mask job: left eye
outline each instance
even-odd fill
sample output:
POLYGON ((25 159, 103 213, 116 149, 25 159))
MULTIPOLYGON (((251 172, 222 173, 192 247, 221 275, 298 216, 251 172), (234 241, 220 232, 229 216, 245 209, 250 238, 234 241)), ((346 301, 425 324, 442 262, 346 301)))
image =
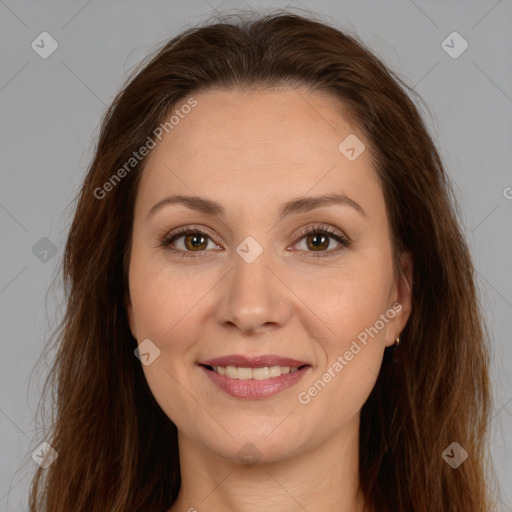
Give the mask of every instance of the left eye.
POLYGON ((321 250, 329 248, 330 243, 330 239, 334 239, 339 244, 343 247, 348 247, 349 243, 347 238, 334 232, 324 228, 320 229, 318 228, 308 229, 305 233, 303 233, 299 241, 299 242, 304 241, 307 249, 312 249, 312 253, 318 252, 312 256, 327 256, 339 250, 337 249, 329 251, 321 250))
MULTIPOLYGON (((171 233, 163 239, 161 245, 170 251, 184 257, 196 257, 193 253, 204 252, 208 245, 208 239, 216 248, 220 247, 214 243, 209 235, 198 229, 189 228, 185 228, 177 232, 171 233), (176 248, 177 242, 183 238, 183 248, 176 248)), ((348 238, 331 230, 327 227, 314 227, 307 229, 300 234, 298 242, 295 245, 304 240, 306 244, 306 252, 311 252, 313 257, 317 257, 328 256, 338 252, 340 248, 328 251, 326 251, 330 244, 330 239, 333 239, 341 245, 341 249, 349 247, 350 242, 348 238)))

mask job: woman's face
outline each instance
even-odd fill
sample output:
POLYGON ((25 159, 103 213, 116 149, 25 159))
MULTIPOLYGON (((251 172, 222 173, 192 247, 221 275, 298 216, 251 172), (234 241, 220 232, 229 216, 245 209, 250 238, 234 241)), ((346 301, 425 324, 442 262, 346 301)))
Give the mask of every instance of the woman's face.
MULTIPOLYGON (((263 92, 209 90, 195 95, 197 106, 187 110, 151 153, 136 198, 129 276, 130 301, 127 307, 131 331, 141 346, 144 373, 155 399, 184 436, 203 449, 233 460, 278 460, 313 448, 341 433, 346 426, 359 424, 359 412, 377 380, 385 346, 391 346, 409 318, 410 291, 405 279, 394 276, 390 232, 383 194, 370 161, 367 141, 342 115, 334 97, 289 88, 263 92), (313 201, 326 195, 339 195, 339 202, 313 201), (189 198, 182 202, 162 200, 177 195, 189 198), (180 233, 171 241, 171 236, 184 227, 192 233, 180 233), (286 367, 302 369, 287 373, 286 367)), ((410 280, 411 261, 404 259, 410 280)))

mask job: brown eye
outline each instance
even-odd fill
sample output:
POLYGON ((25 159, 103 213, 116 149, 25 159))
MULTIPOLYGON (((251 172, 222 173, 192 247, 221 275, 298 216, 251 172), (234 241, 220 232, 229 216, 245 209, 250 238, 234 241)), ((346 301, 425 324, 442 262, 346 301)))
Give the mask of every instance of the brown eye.
MULTIPOLYGON (((305 248, 301 248, 300 250, 314 257, 318 257, 336 255, 341 249, 350 247, 350 240, 346 237, 332 230, 327 226, 317 226, 308 228, 301 233, 299 243, 305 240, 305 248), (336 241, 340 247, 329 250, 332 240, 336 241)), ((208 242, 211 241, 214 247, 212 248, 220 248, 213 241, 210 236, 199 229, 187 227, 171 233, 165 236, 161 242, 162 247, 183 257, 194 257, 194 253, 208 253, 208 242), (180 248, 181 239, 184 239, 180 248)))
POLYGON ((329 237, 320 233, 316 233, 318 234, 308 235, 306 238, 307 242, 306 243, 308 247, 314 251, 325 249, 329 248, 329 237))
POLYGON ((200 234, 194 234, 190 235, 186 235, 182 237, 184 240, 184 244, 187 250, 191 250, 192 251, 204 249, 207 246, 206 237, 200 234))
POLYGON ((194 257, 194 253, 207 252, 208 243, 210 240, 214 247, 218 247, 211 239, 209 235, 196 228, 182 228, 180 230, 170 233, 163 238, 160 245, 172 252, 184 257, 194 257))
POLYGON ((314 257, 332 256, 339 253, 339 251, 350 246, 350 240, 346 237, 334 231, 327 226, 314 226, 308 228, 301 233, 299 243, 305 240, 305 249, 300 249, 314 257), (340 246, 331 250, 327 250, 331 244, 331 240, 335 240, 340 246))

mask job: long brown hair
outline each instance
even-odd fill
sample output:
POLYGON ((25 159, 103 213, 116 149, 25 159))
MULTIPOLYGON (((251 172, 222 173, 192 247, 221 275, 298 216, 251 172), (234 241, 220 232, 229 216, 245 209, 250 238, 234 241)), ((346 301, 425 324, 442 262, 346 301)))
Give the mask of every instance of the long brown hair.
POLYGON ((125 164, 146 143, 179 103, 206 88, 262 87, 287 86, 327 93, 336 98, 368 140, 376 173, 380 178, 391 226, 396 267, 400 270, 399 255, 405 248, 413 253, 412 312, 396 350, 387 347, 377 383, 361 411, 360 436, 360 484, 369 507, 384 512, 464 511, 479 512, 495 510, 486 483, 492 468, 486 446, 491 397, 486 329, 479 305, 472 262, 457 219, 457 206, 437 149, 411 96, 416 94, 357 39, 311 16, 306 17, 287 11, 236 14, 191 28, 164 44, 134 71, 104 116, 94 157, 80 190, 62 262, 66 312, 55 333, 58 351, 45 386, 54 385, 55 413, 46 440, 59 455, 47 469, 37 468, 30 491, 30 511, 73 512, 162 512, 172 505, 181 486, 176 427, 154 400, 134 351, 138 344, 130 333, 125 309, 134 202, 147 157, 131 170, 125 164), (441 455, 455 441, 467 452, 467 460, 455 469, 441 455), (125 165, 121 180, 111 179, 125 165))

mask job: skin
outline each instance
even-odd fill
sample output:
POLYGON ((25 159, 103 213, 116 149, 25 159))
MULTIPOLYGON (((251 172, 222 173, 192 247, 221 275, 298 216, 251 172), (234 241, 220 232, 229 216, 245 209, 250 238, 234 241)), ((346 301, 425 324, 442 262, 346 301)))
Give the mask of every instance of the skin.
POLYGON ((369 147, 363 136, 342 115, 336 98, 300 89, 284 88, 272 91, 208 90, 194 96, 199 103, 151 152, 140 183, 135 207, 129 276, 130 300, 126 304, 131 331, 139 343, 148 338, 160 349, 160 355, 143 369, 154 398, 178 429, 182 486, 177 500, 168 512, 196 510, 254 512, 264 507, 275 512, 295 510, 363 511, 358 475, 360 409, 374 387, 386 347, 392 345, 406 324, 410 311, 412 261, 409 253, 403 254, 404 276, 394 274, 389 224, 383 194, 367 150, 350 162, 337 147, 352 132, 369 147), (213 385, 196 362, 231 354, 277 354, 308 362, 312 367, 297 385, 266 399, 241 399, 230 396, 213 385), (349 348, 360 333, 371 326, 398 301, 403 308, 363 347, 307 405, 298 402, 298 394, 308 390, 349 348), (279 206, 292 198, 333 193, 343 192, 364 209, 365 215, 348 205, 332 205, 278 219, 279 206), (226 217, 197 212, 179 204, 167 205, 148 217, 151 207, 170 194, 198 195, 223 204, 226 217), (183 259, 160 244, 166 233, 182 226, 197 226, 209 236, 199 250, 183 236, 174 241, 174 247, 193 254, 183 259), (321 246, 330 256, 315 258, 314 235, 298 237, 302 229, 320 223, 351 239, 348 249, 331 237, 321 246), (254 238, 264 251, 249 264, 235 250, 248 235, 254 238), (247 467, 237 453, 248 442, 258 449, 258 464, 247 467))

